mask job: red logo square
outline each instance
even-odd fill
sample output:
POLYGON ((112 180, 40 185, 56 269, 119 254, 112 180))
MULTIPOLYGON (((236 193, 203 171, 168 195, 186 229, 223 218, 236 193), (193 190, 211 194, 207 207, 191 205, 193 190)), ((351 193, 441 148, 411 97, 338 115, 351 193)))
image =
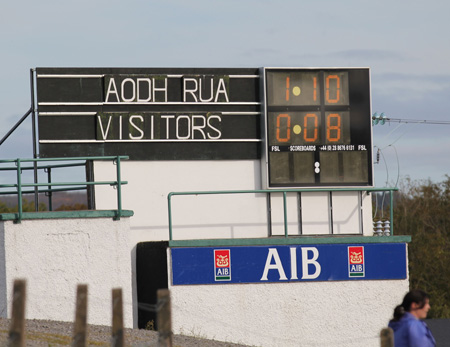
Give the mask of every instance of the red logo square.
POLYGON ((215 267, 218 268, 230 267, 230 250, 216 250, 214 251, 215 257, 215 267))
POLYGON ((364 264, 364 247, 362 246, 357 246, 353 247, 348 247, 349 264, 364 264))

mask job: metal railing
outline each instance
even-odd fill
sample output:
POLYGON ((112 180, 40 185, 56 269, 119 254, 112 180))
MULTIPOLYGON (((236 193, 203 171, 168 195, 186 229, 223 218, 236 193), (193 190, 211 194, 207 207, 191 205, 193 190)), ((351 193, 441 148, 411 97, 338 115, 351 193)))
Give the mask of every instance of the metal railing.
MULTIPOLYGON (((398 190, 398 188, 379 188, 365 187, 363 188, 313 188, 291 189, 284 190, 280 189, 260 190, 241 190, 219 191, 202 191, 180 192, 172 192, 168 194, 168 205, 169 241, 173 240, 172 206, 172 197, 177 196, 213 195, 238 194, 248 194, 263 193, 269 195, 272 193, 282 193, 283 197, 284 238, 289 238, 288 231, 287 204, 287 194, 290 193, 319 192, 383 192, 389 192, 390 198, 390 235, 393 235, 393 202, 394 204, 393 192, 398 190)), ((362 208, 359 204, 360 212, 362 208)))
POLYGON ((10 191, 0 191, 0 195, 17 195, 18 211, 16 222, 20 223, 23 218, 23 194, 40 193, 47 193, 88 189, 89 186, 104 185, 109 185, 117 188, 117 211, 115 219, 119 219, 122 215, 122 193, 121 186, 129 182, 121 180, 121 160, 127 160, 129 156, 94 156, 92 157, 78 157, 56 158, 18 159, 0 160, 0 165, 5 164, 14 164, 14 166, 4 167, 0 167, 0 171, 16 171, 16 183, 8 184, 0 184, 0 189, 9 188, 15 188, 10 191), (116 181, 106 181, 66 182, 51 182, 51 169, 56 168, 65 168, 79 166, 86 166, 87 162, 95 160, 108 160, 113 161, 116 165, 116 181), (42 183, 22 183, 22 172, 25 170, 37 170, 46 170, 48 174, 48 182, 42 183), (64 161, 78 162, 82 163, 57 164, 53 165, 36 165, 43 162, 66 162, 64 161), (33 163, 33 166, 23 166, 22 163, 33 163), (35 190, 23 190, 27 187, 33 187, 35 190), (40 188, 45 186, 45 189, 40 188))

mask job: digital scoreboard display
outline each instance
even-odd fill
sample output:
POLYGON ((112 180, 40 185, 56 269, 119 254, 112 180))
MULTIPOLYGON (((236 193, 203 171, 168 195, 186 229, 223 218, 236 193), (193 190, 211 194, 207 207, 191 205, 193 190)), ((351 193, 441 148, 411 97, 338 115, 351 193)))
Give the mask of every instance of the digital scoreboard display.
POLYGON ((370 104, 370 82, 369 69, 298 69, 266 68, 262 70, 264 75, 265 159, 266 164, 264 168, 268 188, 351 186, 372 186, 372 132, 370 104))
POLYGON ((263 184, 267 188, 330 187, 339 186, 373 186, 372 153, 372 128, 370 104, 370 77, 368 68, 100 68, 36 68, 36 96, 38 109, 39 157, 64 157, 118 155, 127 155, 132 160, 263 160, 263 184))

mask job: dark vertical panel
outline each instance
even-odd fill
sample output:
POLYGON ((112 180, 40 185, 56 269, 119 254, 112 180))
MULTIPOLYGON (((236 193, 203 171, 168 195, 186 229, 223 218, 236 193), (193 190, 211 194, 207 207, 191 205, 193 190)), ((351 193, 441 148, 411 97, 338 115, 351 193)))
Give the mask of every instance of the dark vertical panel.
POLYGON ((145 329, 148 323, 150 326, 152 321, 156 329, 156 312, 153 310, 157 303, 157 289, 168 289, 167 255, 168 242, 142 242, 137 244, 136 253, 137 298, 138 300, 138 328, 145 329))

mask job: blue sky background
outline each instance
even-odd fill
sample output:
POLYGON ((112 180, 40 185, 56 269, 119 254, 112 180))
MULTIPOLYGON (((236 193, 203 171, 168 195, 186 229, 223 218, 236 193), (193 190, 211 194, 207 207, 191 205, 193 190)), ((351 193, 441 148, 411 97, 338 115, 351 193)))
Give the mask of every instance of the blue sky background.
MULTIPOLYGON (((58 1, 54 0, 24 1, 0 3, 0 139, 13 126, 30 107, 30 68, 41 67, 322 67, 370 67, 372 79, 372 110, 392 118, 450 121, 450 5, 449 1, 367 1, 363 0, 321 1, 256 1, 236 0, 218 1, 194 0, 189 1, 97 0, 58 1)), ((440 183, 450 171, 450 125, 428 125, 408 123, 393 123, 374 126, 373 139, 375 150, 381 149, 380 163, 375 165, 375 186, 392 185, 406 177, 416 180, 429 179, 440 183)), ((31 121, 29 118, 0 148, 0 159, 32 157, 31 121)))

